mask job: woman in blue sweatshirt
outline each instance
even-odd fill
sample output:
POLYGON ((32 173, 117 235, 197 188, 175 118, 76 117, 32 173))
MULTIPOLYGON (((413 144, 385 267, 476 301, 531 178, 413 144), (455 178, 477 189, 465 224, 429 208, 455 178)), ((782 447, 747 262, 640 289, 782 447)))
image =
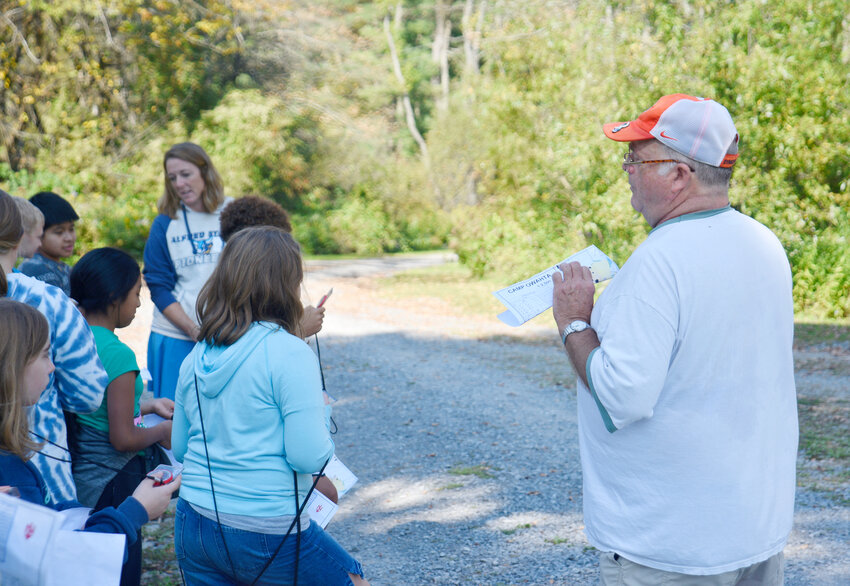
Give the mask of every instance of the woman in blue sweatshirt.
POLYGON ((175 552, 187 584, 231 583, 244 584, 367 584, 360 565, 300 508, 312 485, 312 474, 319 472, 335 450, 329 434, 329 407, 324 404, 317 359, 306 343, 295 334, 303 312, 299 294, 303 274, 299 245, 283 230, 269 226, 241 230, 229 240, 210 279, 199 295, 197 308, 200 319, 200 340, 182 365, 177 385, 172 436, 173 455, 184 463, 183 481, 175 519, 175 552))

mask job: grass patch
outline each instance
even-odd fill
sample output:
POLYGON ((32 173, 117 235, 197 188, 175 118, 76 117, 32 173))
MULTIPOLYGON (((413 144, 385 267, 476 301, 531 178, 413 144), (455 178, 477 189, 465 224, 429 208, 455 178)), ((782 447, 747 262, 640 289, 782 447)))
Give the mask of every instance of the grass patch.
POLYGON ((164 515, 158 521, 149 523, 142 527, 142 534, 144 542, 142 560, 142 585, 175 586, 182 583, 179 570, 174 551, 174 511, 177 501, 172 501, 164 515))
POLYGON ((850 341, 850 320, 819 321, 799 317, 795 324, 795 344, 798 346, 804 346, 820 344, 826 344, 846 342, 850 341))
POLYGON ((453 490, 459 488, 461 488, 465 485, 462 483, 451 483, 449 484, 448 484, 438 488, 438 490, 442 491, 443 490, 453 490))
POLYGON ((449 474, 461 476, 466 476, 473 475, 479 478, 485 479, 494 478, 495 476, 489 472, 492 470, 495 471, 499 469, 485 464, 482 464, 474 466, 455 466, 449 470, 449 474))
POLYGON ((818 460, 830 460, 841 466, 850 466, 850 401, 833 398, 817 398, 801 396, 798 400, 798 407, 800 427, 800 448, 808 458, 818 460))
POLYGON ((511 535, 517 532, 518 530, 531 528, 533 525, 530 523, 525 523, 516 526, 512 529, 502 529, 501 532, 506 535, 511 535))
POLYGON ((545 541, 554 545, 558 545, 562 544, 569 543, 569 539, 560 537, 556 537, 554 538, 549 538, 545 539, 545 541))

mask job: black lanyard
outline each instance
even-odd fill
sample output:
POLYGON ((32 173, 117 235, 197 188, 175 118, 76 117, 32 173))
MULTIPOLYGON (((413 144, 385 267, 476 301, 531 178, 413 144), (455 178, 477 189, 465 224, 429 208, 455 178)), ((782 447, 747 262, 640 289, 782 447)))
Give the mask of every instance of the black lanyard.
POLYGON ((189 225, 187 215, 187 209, 185 205, 181 203, 186 231, 187 233, 187 237, 189 240, 194 255, 198 254, 192 234, 189 225))

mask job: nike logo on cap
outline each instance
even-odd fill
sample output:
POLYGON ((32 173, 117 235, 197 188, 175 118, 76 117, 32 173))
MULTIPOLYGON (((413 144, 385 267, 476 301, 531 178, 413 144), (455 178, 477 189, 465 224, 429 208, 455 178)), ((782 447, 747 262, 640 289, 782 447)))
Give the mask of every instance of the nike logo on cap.
POLYGON ((661 131, 660 133, 660 137, 670 140, 679 140, 666 134, 665 131, 661 131))

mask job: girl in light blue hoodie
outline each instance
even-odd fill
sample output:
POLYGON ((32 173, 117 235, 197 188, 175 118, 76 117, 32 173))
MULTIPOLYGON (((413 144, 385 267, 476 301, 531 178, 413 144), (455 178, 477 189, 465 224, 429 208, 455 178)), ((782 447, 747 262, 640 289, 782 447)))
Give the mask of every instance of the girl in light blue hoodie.
POLYGON ((303 273, 299 247, 289 234, 278 228, 260 227, 241 230, 228 241, 217 267, 199 296, 200 340, 181 367, 176 394, 172 439, 173 454, 185 465, 176 515, 175 538, 176 554, 187 584, 215 583, 262 584, 366 584, 360 564, 306 515, 302 505, 313 483, 312 474, 319 472, 335 450, 329 434, 329 407, 324 403, 317 357, 297 334, 303 310, 299 297, 303 273))

